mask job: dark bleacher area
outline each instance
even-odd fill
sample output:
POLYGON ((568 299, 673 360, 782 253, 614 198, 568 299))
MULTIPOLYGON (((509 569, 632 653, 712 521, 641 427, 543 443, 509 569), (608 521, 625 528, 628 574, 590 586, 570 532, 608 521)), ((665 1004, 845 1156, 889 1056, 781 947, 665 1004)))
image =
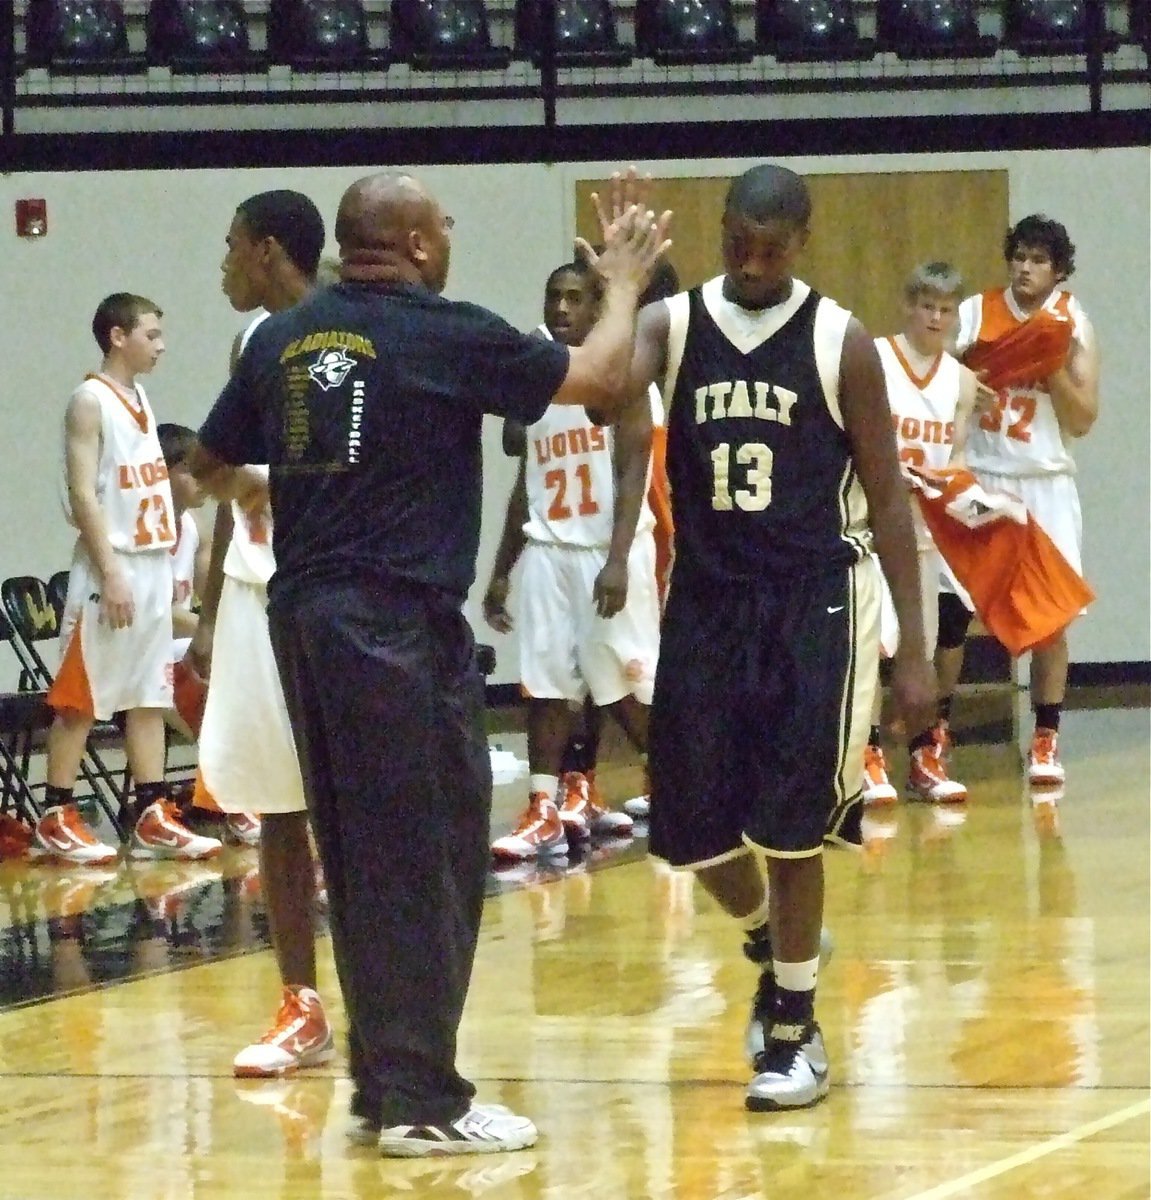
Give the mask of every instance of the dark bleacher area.
POLYGON ((456 96, 531 97, 550 84, 560 96, 636 95, 721 88, 725 93, 753 92, 767 85, 782 92, 970 88, 974 77, 984 86, 1016 87, 1147 81, 1148 0, 549 0, 95 0, 27 0, 0 9, 0 77, 10 105, 161 103, 278 103, 337 93, 348 99, 456 96))

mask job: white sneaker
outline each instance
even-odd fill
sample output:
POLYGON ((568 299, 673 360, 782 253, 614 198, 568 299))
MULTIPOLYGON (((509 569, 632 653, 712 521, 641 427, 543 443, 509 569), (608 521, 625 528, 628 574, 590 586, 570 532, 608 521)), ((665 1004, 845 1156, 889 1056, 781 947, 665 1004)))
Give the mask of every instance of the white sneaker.
POLYGON ((502 1105, 473 1105, 469 1111, 455 1121, 441 1124, 392 1126, 381 1129, 378 1140, 379 1152, 386 1157, 415 1157, 494 1153, 523 1149, 535 1144, 539 1132, 529 1119, 516 1115, 502 1105))
POLYGON ((593 775, 569 771, 561 780, 562 799, 559 805, 559 813, 569 845, 586 840, 592 834, 630 835, 633 830, 633 819, 625 812, 612 810, 603 802, 593 775))
POLYGON ((966 801, 968 793, 965 786, 949 777, 939 741, 912 750, 908 783, 909 788, 916 792, 925 800, 942 803, 957 803, 966 801))
POLYGON ((553 799, 543 792, 530 793, 528 806, 514 831, 495 840, 491 848, 494 859, 500 862, 521 862, 533 859, 540 855, 566 856, 569 848, 565 828, 553 799))
POLYGON ((645 794, 628 799, 623 803, 623 810, 635 820, 647 820, 650 816, 650 796, 645 794))
POLYGON ((233 1060, 234 1075, 243 1078, 262 1078, 283 1076, 300 1068, 320 1065, 331 1060, 335 1053, 333 1036, 318 993, 310 987, 285 987, 280 1009, 272 1028, 257 1042, 243 1049, 233 1060))
POLYGON ((29 858, 34 860, 44 858, 75 865, 96 866, 113 862, 118 854, 117 849, 100 841, 85 821, 74 803, 47 810, 38 820, 33 831, 29 851, 29 858))
POLYGON ((1037 728, 1034 733, 1029 754, 1028 767, 1028 777, 1031 784, 1038 787, 1057 787, 1065 782, 1065 770, 1060 761, 1058 750, 1058 734, 1052 730, 1037 728))
MULTIPOLYGON (((775 991, 774 975, 761 973, 748 1022, 745 1028, 745 1053, 749 1065, 754 1065, 756 1057, 765 1050, 765 1022, 770 1022, 775 991)), ((834 941, 827 927, 823 926, 820 933, 819 954, 819 967, 821 971, 827 964, 834 953, 834 941)), ((825 1055, 822 1049, 822 1037, 817 1024, 814 1029, 819 1038, 819 1053, 825 1055)), ((805 1052, 809 1047, 809 1043, 804 1043, 805 1052)))
POLYGON ((829 1090, 829 1066, 819 1025, 814 1025, 802 1043, 772 1040, 756 1059, 755 1068, 756 1072, 748 1086, 745 1105, 749 1111, 771 1111, 811 1107, 825 1098, 829 1090))
POLYGON ((868 805, 891 804, 897 800, 898 794, 888 777, 884 753, 881 748, 869 743, 864 751, 864 783, 862 793, 863 804, 868 805))
POLYGON ((260 841, 262 825, 259 816, 250 812, 228 813, 225 819, 225 826, 228 833, 237 843, 246 846, 257 846, 260 841))
POLYGON ((184 825, 176 805, 169 801, 161 800, 146 807, 140 816, 131 835, 129 856, 134 859, 146 858, 196 860, 214 857, 220 853, 223 845, 219 840, 197 834, 184 825))

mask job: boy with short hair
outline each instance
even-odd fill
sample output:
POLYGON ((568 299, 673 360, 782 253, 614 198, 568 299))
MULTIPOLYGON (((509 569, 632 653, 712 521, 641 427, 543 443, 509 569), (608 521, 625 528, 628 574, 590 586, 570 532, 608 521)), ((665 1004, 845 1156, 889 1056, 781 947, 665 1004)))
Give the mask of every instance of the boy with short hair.
POLYGON ((100 372, 88 375, 71 397, 65 419, 65 466, 70 516, 78 531, 61 628, 62 658, 47 701, 56 714, 48 736, 46 810, 34 829, 33 853, 77 865, 112 862, 118 850, 100 841, 73 804, 73 787, 93 721, 126 712, 125 748, 135 787, 135 799, 126 805, 130 824, 129 853, 132 857, 198 859, 218 854, 221 843, 186 829, 166 794, 164 714, 172 705, 172 571, 169 551, 177 540, 173 499, 153 413, 137 377, 152 371, 164 350, 160 307, 142 296, 117 292, 100 302, 91 328, 103 355, 100 372))
MULTIPOLYGON (((1003 249, 1009 285, 967 297, 960 306, 956 352, 997 391, 997 400, 972 427, 966 457, 972 473, 985 489, 1016 494, 1071 568, 1082 575, 1082 523, 1072 442, 1090 432, 1099 411, 1100 350, 1092 322, 1065 284, 1075 269, 1075 248, 1064 225, 1039 213, 1023 217, 1005 235, 1003 249)), ((1058 753, 1058 735, 1068 673, 1067 629, 1032 651, 1030 683, 1035 723, 1027 764, 1029 782, 1054 800, 1065 779, 1058 753)), ((962 665, 964 623, 961 609, 955 631, 938 660, 941 693, 946 701, 956 686, 962 665)))
MULTIPOLYGON (((960 273, 948 262, 937 261, 920 265, 910 275, 904 287, 905 319, 900 334, 875 339, 883 371, 900 462, 910 466, 935 469, 946 467, 963 446, 979 388, 978 378, 945 350, 956 329, 963 282, 960 273)), ((911 732, 909 788, 924 800, 955 803, 967 800, 966 786, 949 777, 945 759, 947 747, 946 714, 941 713, 935 726, 911 732)), ((911 504, 918 551, 924 637, 928 653, 934 653, 938 632, 938 597, 942 559, 916 506, 911 504)), ((865 752, 864 804, 894 803, 897 793, 888 779, 884 755, 879 742, 879 694, 877 690, 869 740, 865 752)), ((888 601, 881 617, 881 648, 886 655, 893 654, 898 640, 898 626, 888 601)))

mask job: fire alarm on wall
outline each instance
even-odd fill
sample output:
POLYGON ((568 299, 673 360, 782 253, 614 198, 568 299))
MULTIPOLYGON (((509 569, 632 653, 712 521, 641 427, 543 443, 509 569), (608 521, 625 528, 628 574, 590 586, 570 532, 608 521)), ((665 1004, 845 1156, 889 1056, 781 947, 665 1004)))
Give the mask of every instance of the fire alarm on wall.
POLYGON ((22 237, 37 238, 45 236, 47 232, 47 208, 45 199, 17 199, 15 212, 17 234, 22 237))

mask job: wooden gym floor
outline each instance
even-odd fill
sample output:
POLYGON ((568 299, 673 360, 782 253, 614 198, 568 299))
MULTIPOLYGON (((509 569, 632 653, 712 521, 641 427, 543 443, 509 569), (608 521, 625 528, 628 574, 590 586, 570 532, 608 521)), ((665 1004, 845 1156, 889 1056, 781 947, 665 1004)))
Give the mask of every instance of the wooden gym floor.
MULTIPOLYGON (((1149 716, 1146 697, 1110 693, 1065 716, 1063 749, 1070 780, 1060 803, 1034 803, 1022 778, 1019 742, 1030 729, 1019 698, 970 705, 953 764, 973 796, 961 812, 905 802, 870 817, 864 855, 829 854, 828 922, 836 950, 821 979, 818 1005, 832 1063, 833 1093, 814 1111, 752 1115, 743 1110, 742 1033, 755 975, 740 954, 738 933, 686 876, 672 876, 644 857, 643 840, 600 847, 587 860, 493 877, 460 1057, 485 1101, 506 1103, 536 1119, 542 1138, 529 1152, 453 1161, 388 1162, 343 1140, 349 1091, 341 1063, 282 1082, 234 1082, 230 1058, 272 1018, 278 994, 253 852, 231 849, 213 866, 151 864, 92 872, 9 863, 0 866, 0 1199, 9 1200, 154 1200, 445 1197, 730 1200, 945 1200, 1146 1200, 1149 1195, 1149 716)), ((615 752, 601 771, 606 791, 618 800, 637 791, 639 772, 615 752)), ((524 781, 497 789, 493 829, 508 829, 524 796, 524 781)), ((321 985, 343 1034, 327 939, 320 941, 321 985)), ((522 735, 510 730, 495 738, 523 757, 522 735)))

